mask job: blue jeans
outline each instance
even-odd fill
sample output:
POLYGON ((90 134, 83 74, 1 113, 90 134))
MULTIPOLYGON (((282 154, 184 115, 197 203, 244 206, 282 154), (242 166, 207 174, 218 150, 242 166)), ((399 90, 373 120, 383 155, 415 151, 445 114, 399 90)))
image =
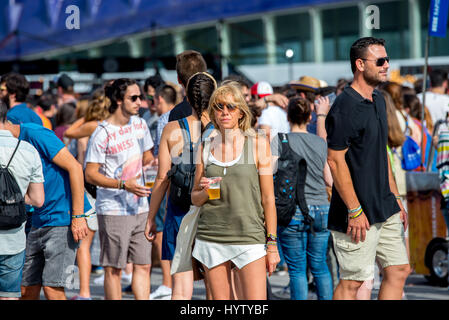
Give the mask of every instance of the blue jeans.
POLYGON ((314 236, 310 231, 310 226, 304 224, 303 220, 303 216, 298 209, 289 226, 285 227, 278 226, 278 237, 288 268, 290 279, 291 300, 308 300, 308 292, 307 267, 308 265, 316 282, 318 300, 331 300, 333 293, 333 287, 331 275, 327 265, 327 255, 328 241, 330 233, 327 227, 329 205, 308 205, 309 213, 314 220, 313 228, 315 232, 314 236))
POLYGON ((21 290, 22 272, 24 264, 25 258, 25 250, 17 254, 11 255, 0 255, 0 297, 13 298, 21 298, 21 290))

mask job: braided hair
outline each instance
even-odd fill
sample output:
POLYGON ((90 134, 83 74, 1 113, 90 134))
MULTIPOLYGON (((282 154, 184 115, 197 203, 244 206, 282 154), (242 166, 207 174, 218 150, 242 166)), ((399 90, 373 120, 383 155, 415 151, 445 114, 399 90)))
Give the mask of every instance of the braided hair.
POLYGON ((203 112, 203 111, 207 110, 209 103, 210 98, 213 92, 216 88, 216 83, 212 76, 204 72, 200 72, 193 75, 189 80, 187 84, 186 92, 187 98, 190 104, 197 114, 200 120, 203 112))

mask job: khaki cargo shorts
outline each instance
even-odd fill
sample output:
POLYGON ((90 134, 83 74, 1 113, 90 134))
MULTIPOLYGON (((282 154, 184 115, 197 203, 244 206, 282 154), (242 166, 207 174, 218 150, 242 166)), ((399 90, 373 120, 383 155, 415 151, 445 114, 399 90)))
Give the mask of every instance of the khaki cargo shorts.
POLYGON ((333 239, 334 248, 339 265, 340 279, 362 281, 374 279, 374 270, 376 259, 383 268, 394 265, 404 265, 409 263, 404 236, 404 231, 402 222, 398 213, 392 216, 382 223, 371 225, 369 230, 367 230, 365 241, 357 243, 352 242, 351 237, 347 234, 335 231, 331 231, 333 239))

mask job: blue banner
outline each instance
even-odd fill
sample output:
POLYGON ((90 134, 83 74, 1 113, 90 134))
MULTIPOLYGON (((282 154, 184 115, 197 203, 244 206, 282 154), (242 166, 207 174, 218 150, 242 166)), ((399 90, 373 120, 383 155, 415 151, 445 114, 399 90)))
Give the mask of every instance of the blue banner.
POLYGON ((429 21, 429 35, 431 36, 444 38, 446 36, 447 26, 447 22, 449 6, 449 0, 431 0, 430 11, 429 16, 430 14, 429 21))

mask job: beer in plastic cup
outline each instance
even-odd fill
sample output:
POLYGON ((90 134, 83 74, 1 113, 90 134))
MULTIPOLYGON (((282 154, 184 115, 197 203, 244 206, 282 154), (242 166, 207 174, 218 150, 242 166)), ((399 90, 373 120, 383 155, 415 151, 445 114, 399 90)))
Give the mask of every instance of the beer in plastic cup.
POLYGON ((222 177, 210 177, 209 180, 210 181, 209 188, 207 191, 209 196, 209 200, 213 200, 220 199, 220 179, 218 179, 222 177))
POLYGON ((156 166, 149 166, 151 167, 147 167, 144 172, 144 176, 145 186, 151 188, 154 186, 155 181, 157 174, 158 167, 156 166))

